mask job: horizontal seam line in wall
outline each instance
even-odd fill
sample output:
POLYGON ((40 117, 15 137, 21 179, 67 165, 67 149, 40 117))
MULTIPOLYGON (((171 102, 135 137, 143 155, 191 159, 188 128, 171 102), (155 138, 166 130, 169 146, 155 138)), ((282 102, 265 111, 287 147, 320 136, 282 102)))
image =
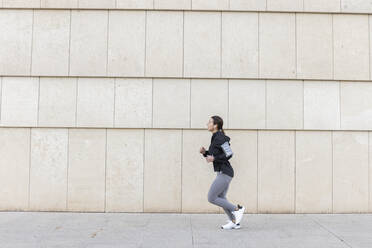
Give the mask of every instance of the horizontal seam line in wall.
MULTIPOLYGON (((174 127, 176 128, 166 127, 163 128, 159 127, 154 128, 148 127, 111 127, 113 126, 107 127, 102 127, 84 126, 74 127, 70 126, 66 127, 62 126, 20 126, 22 125, 12 126, 2 125, 0 128, 44 128, 51 129, 49 128, 56 129, 154 129, 154 130, 158 129, 165 130, 163 129, 174 130, 206 130, 206 128, 184 128, 174 127)), ((269 128, 271 129, 249 128, 244 129, 240 128, 224 128, 224 130, 229 131, 250 131, 248 130, 257 131, 255 130, 262 131, 307 131, 330 132, 368 132, 372 131, 372 129, 283 129, 281 128, 277 129, 269 128)))
POLYGON ((239 10, 217 9, 181 9, 183 8, 177 9, 164 9, 142 8, 51 8, 45 8, 11 7, 0 7, 0 9, 27 10, 100 10, 104 11, 111 10, 134 11, 166 11, 164 12, 171 11, 179 11, 202 12, 244 12, 267 13, 295 13, 302 14, 300 13, 317 14, 340 14, 363 15, 368 15, 372 14, 372 12, 344 12, 334 11, 336 12, 328 11, 329 12, 322 11, 316 12, 318 11, 289 11, 281 10, 283 11, 263 10, 239 10))
POLYGON ((372 79, 338 79, 316 78, 309 79, 305 78, 237 78, 239 77, 232 78, 220 77, 222 78, 210 77, 169 77, 165 76, 161 77, 160 76, 156 77, 152 76, 150 77, 136 76, 77 76, 75 75, 71 76, 65 75, 67 76, 56 75, 58 76, 50 75, 0 75, 0 77, 36 77, 51 78, 49 77, 58 78, 124 78, 147 79, 194 79, 217 80, 263 80, 294 81, 331 81, 340 82, 338 81, 347 82, 372 82, 372 79))

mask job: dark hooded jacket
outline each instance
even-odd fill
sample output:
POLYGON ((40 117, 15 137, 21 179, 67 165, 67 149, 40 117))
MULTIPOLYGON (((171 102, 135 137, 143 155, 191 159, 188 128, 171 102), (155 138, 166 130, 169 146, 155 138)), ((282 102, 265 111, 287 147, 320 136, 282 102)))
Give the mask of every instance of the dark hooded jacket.
POLYGON ((234 171, 229 161, 228 160, 233 156, 226 157, 226 156, 221 146, 221 145, 227 141, 230 146, 230 137, 226 135, 219 130, 213 134, 211 138, 211 143, 208 149, 203 155, 205 157, 208 155, 213 155, 214 159, 213 163, 214 171, 222 171, 222 173, 229 175, 229 176, 234 177, 234 171))

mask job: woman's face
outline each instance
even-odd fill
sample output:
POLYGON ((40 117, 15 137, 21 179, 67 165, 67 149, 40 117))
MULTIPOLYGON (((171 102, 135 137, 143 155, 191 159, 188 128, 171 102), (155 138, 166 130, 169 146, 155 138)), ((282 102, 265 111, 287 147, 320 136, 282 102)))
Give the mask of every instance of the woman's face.
POLYGON ((213 124, 213 120, 214 119, 210 118, 208 123, 207 124, 208 131, 214 131, 216 125, 213 124))

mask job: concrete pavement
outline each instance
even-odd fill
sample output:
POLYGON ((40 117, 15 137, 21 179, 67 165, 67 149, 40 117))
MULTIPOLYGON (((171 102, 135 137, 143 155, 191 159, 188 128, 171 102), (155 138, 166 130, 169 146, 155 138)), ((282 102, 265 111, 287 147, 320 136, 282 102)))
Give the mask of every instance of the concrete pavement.
POLYGON ((217 247, 272 248, 276 247, 291 248, 309 247, 314 248, 372 248, 372 214, 245 214, 241 224, 241 229, 233 230, 220 230, 220 225, 226 223, 227 218, 226 214, 186 214, 164 213, 88 213, 66 212, 0 212, 0 248, 39 248, 59 247, 63 248, 74 247, 100 248, 123 247, 127 248, 144 247, 170 247, 174 248, 189 247, 217 247))

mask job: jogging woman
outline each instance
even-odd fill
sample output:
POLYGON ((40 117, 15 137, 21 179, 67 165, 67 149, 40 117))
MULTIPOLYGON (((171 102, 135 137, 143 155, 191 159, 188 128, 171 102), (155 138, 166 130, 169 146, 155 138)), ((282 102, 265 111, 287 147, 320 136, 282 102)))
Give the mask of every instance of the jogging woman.
POLYGON ((239 204, 235 205, 231 203, 225 198, 231 181, 234 176, 234 171, 229 161, 233 154, 230 147, 230 137, 224 134, 223 125, 223 119, 218 116, 212 116, 207 124, 208 131, 212 132, 211 143, 207 151, 204 147, 200 147, 200 153, 205 157, 208 163, 213 162, 214 171, 215 171, 217 175, 210 188, 208 194, 208 201, 213 204, 222 207, 229 218, 228 223, 220 227, 223 229, 236 229, 240 228, 240 224, 245 208, 244 206, 240 206, 239 204))

